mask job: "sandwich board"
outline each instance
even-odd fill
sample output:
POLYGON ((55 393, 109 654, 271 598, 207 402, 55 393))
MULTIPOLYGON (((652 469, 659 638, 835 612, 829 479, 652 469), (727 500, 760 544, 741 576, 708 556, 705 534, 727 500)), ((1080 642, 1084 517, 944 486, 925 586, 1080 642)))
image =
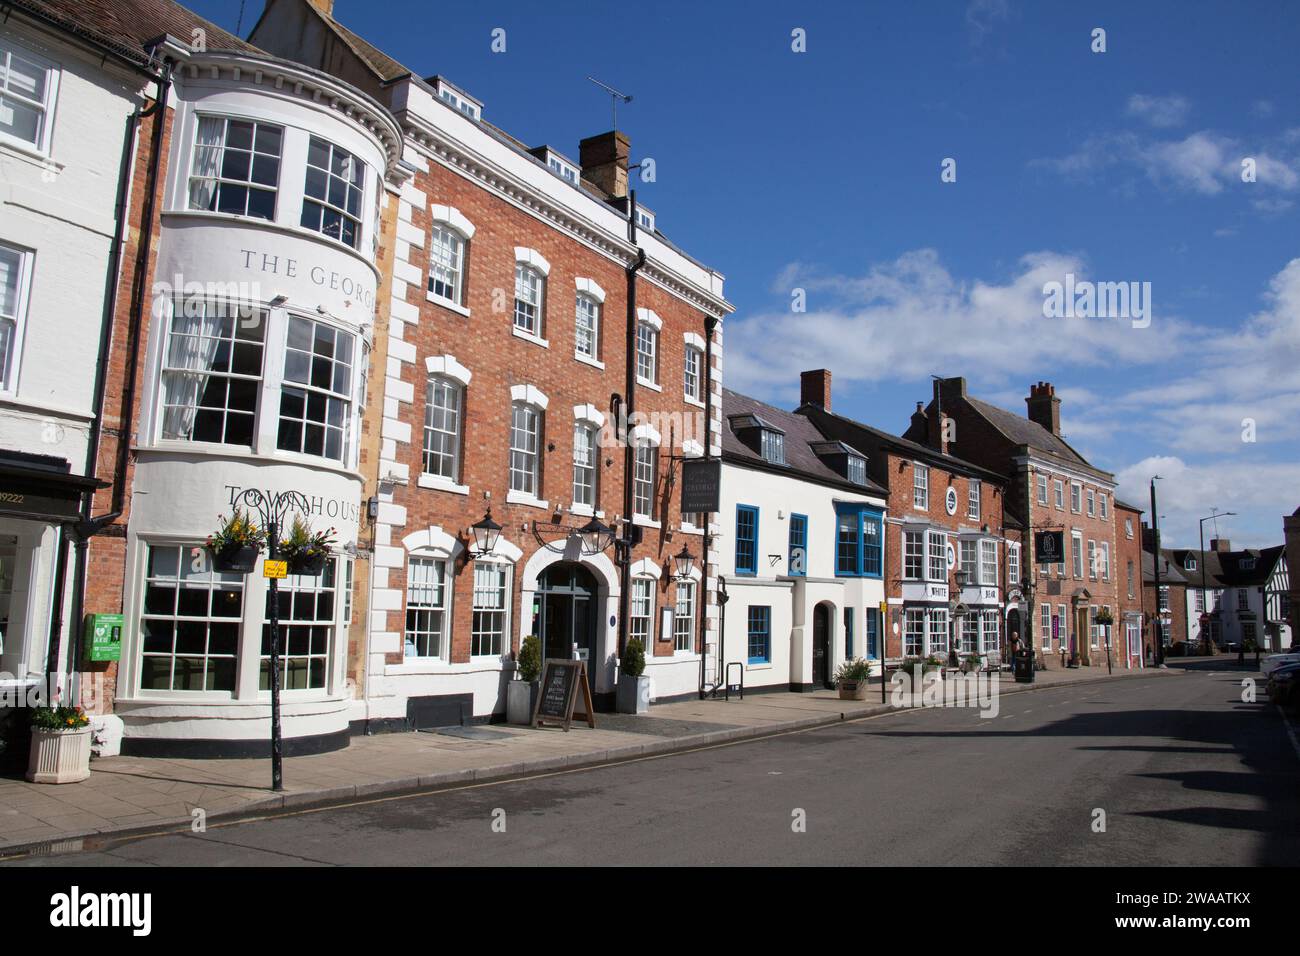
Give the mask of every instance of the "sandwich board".
POLYGON ((537 728, 547 724, 562 726, 567 733, 574 717, 578 694, 582 694, 584 710, 576 715, 585 719, 591 728, 595 728, 594 710, 585 665, 583 660, 547 659, 544 664, 540 688, 532 719, 532 725, 537 728))

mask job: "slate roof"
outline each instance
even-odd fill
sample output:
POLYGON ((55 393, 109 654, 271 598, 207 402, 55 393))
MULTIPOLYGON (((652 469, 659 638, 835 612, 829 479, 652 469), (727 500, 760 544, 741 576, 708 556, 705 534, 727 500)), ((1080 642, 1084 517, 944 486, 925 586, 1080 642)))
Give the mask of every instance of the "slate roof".
POLYGON ((1215 588, 1252 587, 1265 585, 1271 576, 1277 564, 1284 556, 1284 546, 1279 545, 1263 549, 1244 549, 1225 552, 1209 551, 1202 552, 1195 549, 1161 549, 1164 556, 1178 567, 1193 585, 1200 586, 1204 569, 1205 586, 1215 588), (1185 569, 1188 554, 1198 559, 1195 571, 1185 569), (1241 568, 1240 560, 1254 558, 1254 568, 1246 570, 1241 568))
POLYGON ((31 14, 71 33, 107 49, 132 62, 142 65, 149 61, 143 46, 165 33, 188 42, 196 29, 205 30, 207 49, 248 53, 266 57, 266 53, 171 0, 35 0, 6 0, 6 5, 31 14))
POLYGON ((977 477, 1000 484, 1006 484, 1006 477, 951 454, 945 454, 927 445, 873 427, 859 421, 842 416, 815 405, 804 405, 797 410, 800 415, 809 415, 815 421, 820 415, 835 420, 847 427, 862 432, 865 438, 879 445, 883 445, 902 452, 916 459, 934 464, 942 468, 977 477))
MULTIPOLYGON (((780 409, 734 391, 724 388, 722 394, 722 451, 724 460, 777 472, 786 471, 795 477, 862 493, 887 497, 887 491, 871 481, 864 485, 851 482, 829 466, 812 449, 811 445, 831 441, 805 416, 780 409), (730 418, 744 415, 754 415, 785 434, 786 468, 766 462, 760 454, 746 445, 730 426, 730 418)), ((868 457, 854 448, 855 453, 868 457)))
MULTIPOLYGON (((1162 553, 1160 569, 1161 585, 1186 586, 1188 581, 1179 568, 1170 561, 1168 555, 1162 553)), ((1155 565, 1152 552, 1144 550, 1142 556, 1142 577, 1144 584, 1154 584, 1155 565)))
POLYGON ((1084 466, 1094 471, 1098 470, 1064 440, 1033 420, 972 397, 967 396, 967 401, 978 411, 999 431, 1015 444, 1026 445, 1034 449, 1042 451, 1068 462, 1084 466))

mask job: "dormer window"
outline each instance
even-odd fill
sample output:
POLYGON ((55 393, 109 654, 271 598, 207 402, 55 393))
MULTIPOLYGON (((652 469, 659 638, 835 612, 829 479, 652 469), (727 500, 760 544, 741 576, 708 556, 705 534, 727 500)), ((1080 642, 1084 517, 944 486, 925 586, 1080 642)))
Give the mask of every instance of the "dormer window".
POLYGON ((1255 570, 1255 557, 1244 557, 1239 559, 1239 569, 1243 571, 1255 570))
POLYGON ((778 431, 766 428, 761 430, 761 456, 770 463, 782 465, 786 464, 784 440, 784 435, 778 431))
POLYGON ((847 455, 846 472, 848 480, 857 484, 865 485, 867 481, 866 472, 866 460, 856 455, 847 455))
POLYGON ((636 211, 636 220, 639 227, 651 232, 655 231, 655 214, 644 207, 638 207, 636 211))
POLYGON ((1189 554, 1186 558, 1184 566, 1186 570, 1193 571, 1197 570, 1197 561, 1195 557, 1189 554))
POLYGON ((435 76, 428 81, 434 86, 437 96, 445 103, 473 120, 480 120, 482 103, 478 102, 461 90, 453 86, 441 77, 435 76))

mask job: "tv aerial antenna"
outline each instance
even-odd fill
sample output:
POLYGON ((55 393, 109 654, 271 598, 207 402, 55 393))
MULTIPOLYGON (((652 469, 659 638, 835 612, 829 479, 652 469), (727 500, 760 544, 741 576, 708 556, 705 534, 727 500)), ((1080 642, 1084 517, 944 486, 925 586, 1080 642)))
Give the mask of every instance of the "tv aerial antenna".
POLYGON ((617 131, 617 105, 620 100, 625 104, 632 102, 633 97, 615 89, 607 84, 589 75, 585 77, 611 95, 613 129, 617 131))

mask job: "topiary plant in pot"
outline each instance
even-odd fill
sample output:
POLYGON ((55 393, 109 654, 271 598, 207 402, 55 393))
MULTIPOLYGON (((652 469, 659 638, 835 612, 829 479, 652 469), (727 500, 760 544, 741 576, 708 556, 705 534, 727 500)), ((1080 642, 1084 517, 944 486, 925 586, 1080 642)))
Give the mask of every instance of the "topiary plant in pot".
POLYGON ((512 724, 525 725, 531 723, 538 690, 538 680, 542 665, 540 639, 535 635, 530 635, 522 641, 516 660, 516 676, 508 685, 507 708, 507 721, 512 724))
POLYGON ((630 638, 626 644, 619 668, 619 680, 617 688, 617 708, 619 712, 636 714, 648 712, 650 697, 650 680, 644 674, 646 664, 644 647, 639 638, 630 638))

